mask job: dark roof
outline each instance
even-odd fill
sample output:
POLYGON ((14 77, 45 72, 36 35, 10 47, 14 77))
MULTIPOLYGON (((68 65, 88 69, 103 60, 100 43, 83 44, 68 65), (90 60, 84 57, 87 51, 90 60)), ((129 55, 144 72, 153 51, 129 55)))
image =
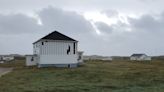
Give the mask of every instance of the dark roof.
POLYGON ((134 56, 139 57, 143 55, 147 55, 145 54, 133 54, 130 56, 134 56))
MULTIPOLYGON (((37 41, 35 41, 37 42, 44 39, 47 40, 55 40, 68 41, 77 41, 73 39, 57 31, 55 31, 49 34, 37 41)), ((34 42, 34 43, 35 43, 35 42, 34 42)))

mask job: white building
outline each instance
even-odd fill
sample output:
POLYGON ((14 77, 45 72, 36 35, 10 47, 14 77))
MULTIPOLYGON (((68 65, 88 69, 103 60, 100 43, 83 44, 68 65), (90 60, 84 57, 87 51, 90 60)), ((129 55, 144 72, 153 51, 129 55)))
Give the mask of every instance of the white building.
POLYGON ((3 62, 14 60, 14 56, 10 55, 0 55, 0 63, 5 63, 3 62))
POLYGON ((77 52, 78 56, 78 60, 77 58, 78 61, 79 66, 80 65, 83 64, 83 51, 79 51, 77 52))
POLYGON ((106 57, 101 60, 108 61, 112 61, 112 57, 106 57))
POLYGON ((130 60, 138 60, 136 61, 145 60, 151 60, 151 57, 146 55, 147 54, 133 54, 132 56, 131 54, 130 60))
POLYGON ((37 65, 38 61, 37 60, 37 55, 26 55, 26 66, 32 66, 37 65))
POLYGON ((27 55, 26 58, 26 65, 28 66, 37 65, 39 67, 46 67, 50 66, 61 67, 77 67, 78 64, 84 61, 82 56, 83 52, 78 52, 77 45, 78 47, 78 41, 75 40, 71 38, 56 31, 55 31, 33 43, 33 51, 34 55, 27 55))

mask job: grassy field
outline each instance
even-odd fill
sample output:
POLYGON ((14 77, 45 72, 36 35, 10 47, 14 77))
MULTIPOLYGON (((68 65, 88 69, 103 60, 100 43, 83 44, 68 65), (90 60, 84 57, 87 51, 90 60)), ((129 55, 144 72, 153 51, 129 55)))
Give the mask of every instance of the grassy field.
POLYGON ((35 67, 26 67, 24 66, 24 62, 22 60, 14 63, 3 64, 3 66, 1 63, 0 67, 14 67, 16 68, 12 72, 5 75, 0 78, 0 92, 164 92, 164 62, 160 61, 142 62, 120 61, 105 62, 101 61, 87 61, 83 66, 76 68, 71 69, 65 68, 43 68, 39 69, 35 67))

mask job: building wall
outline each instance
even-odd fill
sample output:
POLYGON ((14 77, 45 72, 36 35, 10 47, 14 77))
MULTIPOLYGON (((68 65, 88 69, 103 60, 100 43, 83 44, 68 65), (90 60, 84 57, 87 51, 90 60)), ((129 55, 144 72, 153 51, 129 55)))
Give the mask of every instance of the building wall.
POLYGON ((40 55, 40 60, 38 64, 38 67, 52 67, 50 66, 59 67, 69 67, 74 68, 72 67, 77 67, 78 64, 77 55, 40 55))
POLYGON ((40 53, 40 46, 41 46, 40 42, 36 42, 38 43, 33 44, 33 53, 37 55, 41 54, 40 53))
POLYGON ((77 54, 77 42, 60 41, 53 41, 49 40, 46 40, 38 42, 33 45, 34 49, 34 54, 43 55, 72 55, 77 54), (69 53, 66 52, 69 50, 69 53))
POLYGON ((40 58, 39 64, 77 64, 78 63, 77 59, 77 55, 41 55, 40 58))
POLYGON ((33 43, 34 51, 34 55, 35 53, 38 57, 38 62, 37 60, 38 64, 43 64, 41 65, 46 64, 77 64, 78 62, 77 57, 78 59, 77 54, 77 42, 63 41, 57 41, 47 40, 43 40, 38 42, 34 44, 33 43))
POLYGON ((151 60, 151 57, 147 56, 143 56, 139 57, 130 57, 130 60, 151 60))
POLYGON ((78 52, 77 55, 78 53, 77 59, 79 64, 82 64, 83 62, 83 52, 78 52))
POLYGON ((33 55, 26 55, 26 66, 30 66, 37 65, 38 59, 37 61, 37 56, 33 55))
POLYGON ((74 63, 70 64, 40 64, 38 65, 39 69, 41 67, 62 67, 75 68, 79 65, 77 64, 72 64, 74 63))
POLYGON ((140 58, 138 57, 130 57, 130 60, 140 60, 140 58))

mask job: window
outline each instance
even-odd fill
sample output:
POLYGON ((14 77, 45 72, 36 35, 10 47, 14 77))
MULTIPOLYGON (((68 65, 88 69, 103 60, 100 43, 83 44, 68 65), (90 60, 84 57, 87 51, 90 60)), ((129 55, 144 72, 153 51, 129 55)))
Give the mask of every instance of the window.
POLYGON ((67 56, 70 52, 70 46, 69 44, 67 51, 67 56))
POLYGON ((75 55, 76 51, 75 42, 73 46, 74 46, 73 49, 74 47, 73 51, 75 55))
POLYGON ((31 61, 34 61, 34 57, 33 58, 32 56, 31 61))
POLYGON ((44 45, 44 42, 42 42, 42 45, 44 45))
POLYGON ((72 65, 68 64, 68 68, 71 68, 71 66, 72 65))

